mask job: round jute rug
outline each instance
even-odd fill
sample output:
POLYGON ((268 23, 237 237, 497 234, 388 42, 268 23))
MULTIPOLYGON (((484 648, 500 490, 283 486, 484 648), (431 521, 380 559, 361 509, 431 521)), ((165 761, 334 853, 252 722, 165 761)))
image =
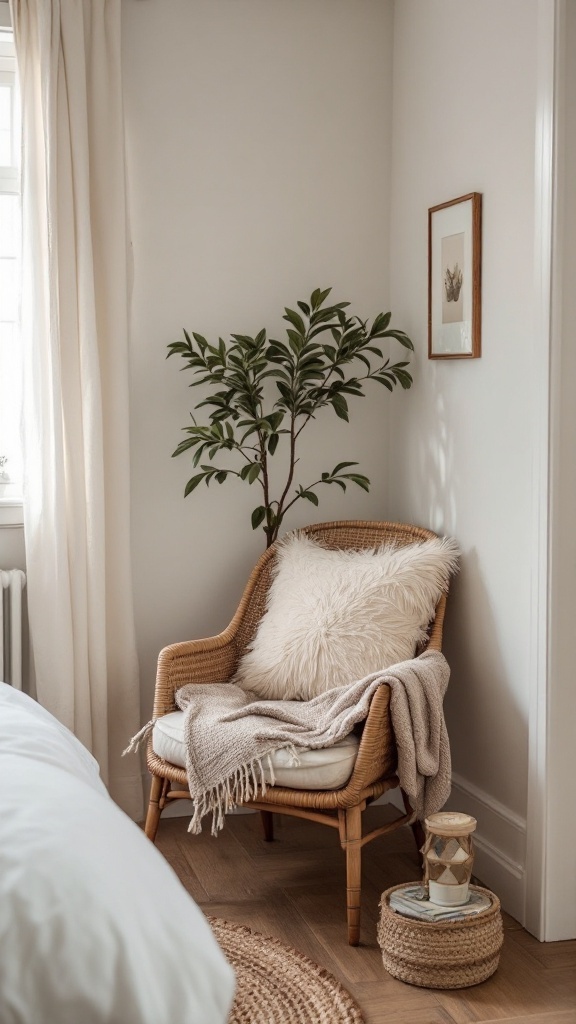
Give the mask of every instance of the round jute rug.
POLYGON ((236 972, 236 994, 228 1024, 363 1024, 364 1020, 360 1009, 350 995, 334 977, 301 953, 277 940, 217 918, 208 918, 218 943, 236 972))

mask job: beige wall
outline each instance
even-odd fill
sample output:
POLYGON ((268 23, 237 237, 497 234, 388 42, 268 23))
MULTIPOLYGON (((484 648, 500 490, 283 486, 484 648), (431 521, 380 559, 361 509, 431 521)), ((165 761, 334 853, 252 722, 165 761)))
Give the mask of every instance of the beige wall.
MULTIPOLYGON (((351 300, 357 313, 369 316, 389 307, 388 262, 391 124, 392 5, 378 0, 188 0, 125 0, 123 11, 125 98, 134 267, 132 343, 132 440, 133 544, 138 641, 142 675, 143 713, 149 713, 158 651, 167 643, 219 631, 229 620, 250 568, 263 547, 263 535, 252 533, 248 513, 258 502, 256 488, 229 484, 182 499, 183 487, 191 472, 185 457, 170 458, 189 416, 191 394, 175 360, 165 363, 166 345, 180 336, 183 326, 212 337, 267 328, 280 331, 282 308, 308 296, 314 287, 332 285, 338 298, 351 300)), ((357 405, 348 428, 329 413, 309 429, 302 462, 305 477, 345 459, 358 459, 373 483, 371 494, 326 489, 319 508, 296 506, 288 525, 334 518, 383 518, 387 513, 386 463, 388 395, 381 389, 357 405)))
POLYGON ((537 73, 537 0, 427 0, 402 0, 395 6, 391 277, 392 304, 418 340, 417 382, 404 403, 393 401, 394 436, 403 440, 391 446, 389 487, 394 516, 420 522, 457 537, 463 549, 462 570, 453 590, 447 625, 446 651, 453 673, 446 706, 456 775, 451 805, 476 813, 479 822, 477 871, 502 894, 517 917, 523 915, 528 752, 528 731, 532 614, 537 567, 535 550, 538 498, 534 491, 534 452, 542 447, 542 425, 535 414, 541 394, 541 350, 534 329, 534 162, 537 73), (431 361, 427 360, 427 208, 473 191, 484 194, 482 314, 482 357, 477 360, 431 361))

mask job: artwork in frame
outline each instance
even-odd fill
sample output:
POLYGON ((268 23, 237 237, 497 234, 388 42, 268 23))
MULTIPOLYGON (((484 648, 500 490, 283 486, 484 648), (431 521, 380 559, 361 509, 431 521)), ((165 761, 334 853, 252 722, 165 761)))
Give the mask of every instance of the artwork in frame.
POLYGON ((428 271, 429 275, 428 336, 428 354, 430 359, 453 358, 476 358, 481 356, 481 245, 482 193, 473 192, 429 209, 428 214, 428 271))

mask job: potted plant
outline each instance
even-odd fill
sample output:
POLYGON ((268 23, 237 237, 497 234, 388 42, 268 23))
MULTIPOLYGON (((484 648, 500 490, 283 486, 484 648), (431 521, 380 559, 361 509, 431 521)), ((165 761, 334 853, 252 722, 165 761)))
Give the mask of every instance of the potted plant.
POLYGON ((208 409, 207 422, 200 424, 194 416, 173 456, 192 450, 195 472, 185 485, 185 497, 200 484, 223 483, 231 476, 261 486, 261 500, 251 513, 252 529, 263 528, 268 548, 277 538, 281 525, 289 509, 302 498, 318 506, 318 487, 335 484, 345 491, 348 482, 369 490, 370 480, 356 470, 358 462, 341 462, 314 481, 302 483, 295 480, 301 434, 322 409, 330 407, 339 418, 348 421, 349 398, 364 397, 366 384, 373 382, 392 391, 397 384, 406 389, 413 383, 405 361, 391 363, 379 346, 380 339, 394 338, 404 348, 413 350, 412 340, 401 330, 390 327, 391 313, 379 313, 371 324, 346 312, 348 301, 325 305, 331 291, 315 289, 308 302, 297 301, 298 310, 285 308, 284 320, 288 323, 285 340, 269 340, 263 328, 254 337, 234 333, 228 345, 221 337, 217 345, 210 344, 201 334, 184 332, 184 339, 170 344, 168 356, 180 355, 193 377, 190 387, 206 385, 211 393, 194 407, 208 409), (283 483, 274 494, 271 481, 271 459, 286 461, 283 483))

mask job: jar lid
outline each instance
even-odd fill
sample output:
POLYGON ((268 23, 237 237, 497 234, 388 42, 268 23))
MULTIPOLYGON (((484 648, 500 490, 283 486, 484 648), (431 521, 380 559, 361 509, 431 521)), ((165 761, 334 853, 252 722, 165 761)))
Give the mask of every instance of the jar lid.
POLYGON ((425 819, 425 824, 428 830, 436 835, 451 836, 461 836, 468 835, 476 829, 477 821, 472 816, 459 812, 449 812, 439 812, 431 815, 425 819))

